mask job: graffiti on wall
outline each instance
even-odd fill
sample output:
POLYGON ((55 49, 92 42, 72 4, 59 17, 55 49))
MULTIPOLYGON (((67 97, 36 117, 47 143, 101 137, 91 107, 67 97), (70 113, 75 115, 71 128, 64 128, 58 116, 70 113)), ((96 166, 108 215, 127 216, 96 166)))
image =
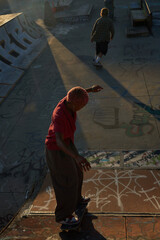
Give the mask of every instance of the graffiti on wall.
POLYGON ((91 166, 95 168, 98 167, 120 167, 121 165, 122 160, 123 162, 123 166, 126 167, 133 167, 131 168, 138 167, 154 167, 159 168, 160 166, 160 150, 156 150, 152 151, 153 150, 142 150, 140 151, 91 151, 80 151, 80 155, 81 154, 90 162, 91 166))

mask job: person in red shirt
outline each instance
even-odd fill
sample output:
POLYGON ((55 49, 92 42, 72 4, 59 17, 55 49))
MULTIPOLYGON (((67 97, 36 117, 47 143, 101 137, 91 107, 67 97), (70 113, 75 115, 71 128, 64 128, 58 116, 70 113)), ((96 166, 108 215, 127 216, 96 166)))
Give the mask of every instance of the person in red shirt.
POLYGON ((55 212, 56 221, 62 224, 76 224, 79 220, 74 214, 79 205, 89 201, 91 199, 86 199, 82 197, 81 193, 83 180, 83 171, 87 171, 91 168, 90 164, 83 156, 79 155, 78 151, 74 143, 74 135, 76 128, 76 112, 83 108, 87 103, 89 98, 88 95, 89 92, 98 92, 102 90, 102 87, 95 85, 93 87, 86 89, 79 87, 75 87, 70 90, 67 94, 58 104, 54 110, 52 115, 51 122, 45 141, 46 149, 46 159, 48 167, 49 168, 53 186, 55 193, 57 204, 55 212))

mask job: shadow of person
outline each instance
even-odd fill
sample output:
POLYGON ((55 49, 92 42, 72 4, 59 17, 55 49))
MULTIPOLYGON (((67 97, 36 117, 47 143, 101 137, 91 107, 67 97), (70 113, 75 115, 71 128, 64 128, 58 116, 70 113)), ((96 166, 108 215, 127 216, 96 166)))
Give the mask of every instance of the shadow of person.
POLYGON ((89 215, 84 216, 81 226, 81 230, 80 232, 74 231, 69 231, 67 232, 63 231, 59 233, 60 238, 63 240, 106 240, 94 227, 94 225, 92 221, 97 219, 97 216, 91 214, 87 214, 89 215))
POLYGON ((160 121, 160 109, 156 109, 152 107, 150 100, 148 104, 143 103, 139 98, 133 95, 132 94, 128 89, 124 87, 122 83, 117 79, 112 76, 105 68, 102 68, 102 70, 98 70, 98 72, 94 66, 93 66, 91 57, 90 56, 78 55, 78 58, 94 71, 103 81, 106 85, 107 86, 108 86, 114 91, 121 97, 126 101, 130 103, 138 106, 143 109, 150 114, 156 119, 159 121, 160 121))

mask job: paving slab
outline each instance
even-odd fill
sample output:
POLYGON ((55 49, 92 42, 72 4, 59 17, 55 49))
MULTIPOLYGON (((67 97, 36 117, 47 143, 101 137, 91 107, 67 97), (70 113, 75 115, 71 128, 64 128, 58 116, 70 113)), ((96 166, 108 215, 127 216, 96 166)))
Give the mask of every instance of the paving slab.
MULTIPOLYGON (((91 171, 85 174, 83 189, 83 193, 86 197, 90 197, 91 200, 88 206, 89 212, 94 213, 103 213, 134 214, 143 214, 147 215, 154 214, 160 214, 159 191, 160 187, 159 183, 160 175, 158 170, 120 170, 92 169, 91 171)), ((53 213, 56 205, 56 201, 49 174, 48 174, 45 180, 40 192, 34 201, 30 210, 30 214, 49 214, 53 213)))
POLYGON ((83 220, 82 227, 82 232, 76 232, 72 231, 67 233, 60 230, 60 225, 55 222, 55 218, 52 216, 30 216, 26 218, 21 219, 21 221, 18 220, 13 223, 2 236, 2 240, 17 239, 25 239, 25 238, 34 240, 38 239, 43 240, 58 240, 62 239, 69 240, 79 240, 83 239, 94 240, 101 240, 110 239, 125 240, 125 219, 121 217, 120 218, 116 217, 112 217, 108 218, 101 216, 98 217, 94 215, 90 216, 86 215, 83 220))
POLYGON ((83 240, 81 239, 88 240, 125 240, 160 240, 160 217, 118 217, 114 216, 114 217, 94 215, 89 215, 87 214, 84 218, 82 224, 82 232, 62 232, 60 229, 60 225, 55 222, 54 216, 30 216, 26 218, 19 219, 17 218, 7 229, 1 236, 1 240, 17 239, 46 240, 61 240, 59 239, 68 240, 83 240))
POLYGON ((84 190, 85 194, 91 196, 91 201, 89 207, 91 211, 99 212, 126 213, 134 214, 143 213, 148 214, 153 212, 159 214, 160 212, 159 204, 157 201, 159 198, 159 171, 155 171, 135 170, 134 171, 130 170, 122 171, 124 170, 116 170, 110 171, 100 170, 94 171, 88 173, 88 178, 84 182, 84 190))
POLYGON ((150 239, 155 240, 159 240, 160 238, 160 218, 152 217, 145 218, 139 217, 132 218, 128 217, 126 219, 127 238, 127 240, 133 240, 142 239, 146 240, 150 239))

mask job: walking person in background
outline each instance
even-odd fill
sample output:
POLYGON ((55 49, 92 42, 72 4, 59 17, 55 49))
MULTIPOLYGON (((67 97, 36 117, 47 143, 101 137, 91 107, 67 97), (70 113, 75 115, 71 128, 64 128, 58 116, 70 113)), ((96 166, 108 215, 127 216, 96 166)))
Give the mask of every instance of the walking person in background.
POLYGON ((76 129, 76 112, 83 108, 87 104, 88 100, 88 92, 97 92, 101 91, 101 87, 97 85, 93 86, 93 87, 86 89, 79 87, 75 87, 70 90, 67 94, 58 104, 54 110, 52 114, 51 122, 45 142, 46 148, 46 160, 49 168, 53 186, 55 193, 57 204, 55 212, 56 221, 62 224, 77 224, 79 220, 74 213, 77 209, 79 205, 86 204, 90 199, 83 198, 81 193, 83 180, 83 171, 88 171, 91 167, 89 162, 82 156, 78 152, 74 143, 74 133, 76 129))
POLYGON ((96 54, 94 59, 93 60, 93 64, 96 66, 102 66, 100 62, 101 59, 104 54, 105 56, 108 50, 108 46, 109 42, 113 39, 115 30, 114 29, 113 21, 108 17, 109 13, 109 12, 108 8, 102 8, 100 14, 101 17, 97 19, 93 27, 91 35, 91 42, 96 42, 96 54))

